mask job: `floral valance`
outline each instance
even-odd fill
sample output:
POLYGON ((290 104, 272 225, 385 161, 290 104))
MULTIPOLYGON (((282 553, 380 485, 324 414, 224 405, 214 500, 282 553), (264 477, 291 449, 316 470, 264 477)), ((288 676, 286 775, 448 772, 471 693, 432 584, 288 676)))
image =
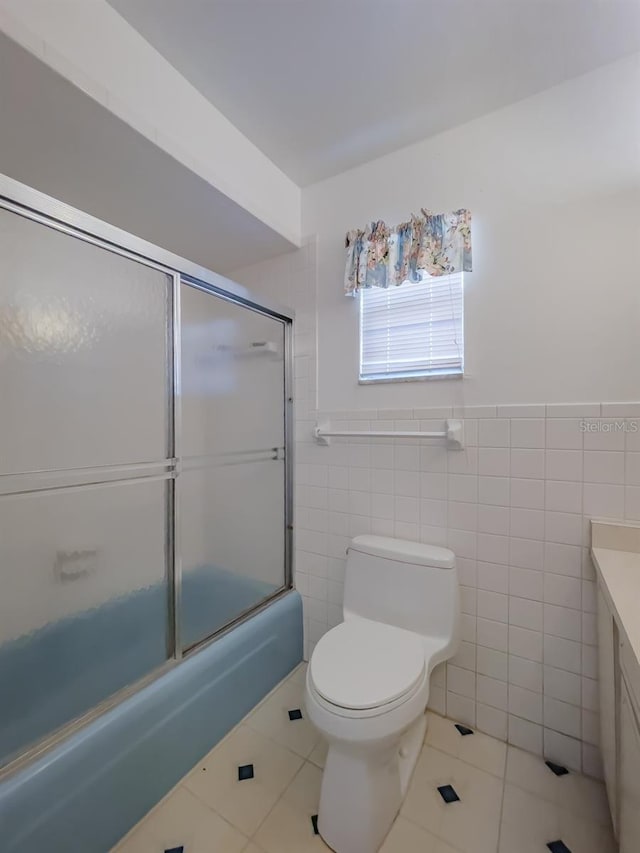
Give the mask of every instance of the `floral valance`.
POLYGON ((472 269, 471 228, 471 214, 467 209, 461 209, 447 214, 434 214, 423 208, 420 216, 412 216, 410 220, 395 227, 389 227, 381 220, 372 222, 368 228, 349 231, 346 236, 345 294, 354 295, 360 288, 397 286, 405 282, 419 281, 423 272, 434 277, 472 269))

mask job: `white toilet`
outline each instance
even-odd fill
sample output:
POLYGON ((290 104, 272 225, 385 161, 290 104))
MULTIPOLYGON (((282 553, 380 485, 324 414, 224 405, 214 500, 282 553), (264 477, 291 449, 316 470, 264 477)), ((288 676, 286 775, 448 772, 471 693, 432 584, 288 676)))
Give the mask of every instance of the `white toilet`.
POLYGON ((337 853, 377 853, 401 805, 424 739, 430 674, 436 665, 454 655, 458 644, 459 594, 455 555, 445 548, 368 535, 354 538, 348 550, 343 609, 344 621, 322 637, 312 653, 307 672, 305 702, 308 716, 329 743, 322 785, 317 828, 325 841, 337 853))

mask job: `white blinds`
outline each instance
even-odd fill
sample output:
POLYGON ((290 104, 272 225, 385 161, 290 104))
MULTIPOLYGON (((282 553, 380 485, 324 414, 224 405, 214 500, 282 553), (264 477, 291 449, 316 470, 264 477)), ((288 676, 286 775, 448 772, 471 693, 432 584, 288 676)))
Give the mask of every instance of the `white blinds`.
POLYGON ((367 288, 360 291, 360 380, 371 380, 459 374, 463 371, 463 273, 434 277, 425 275, 422 281, 389 288, 367 288))

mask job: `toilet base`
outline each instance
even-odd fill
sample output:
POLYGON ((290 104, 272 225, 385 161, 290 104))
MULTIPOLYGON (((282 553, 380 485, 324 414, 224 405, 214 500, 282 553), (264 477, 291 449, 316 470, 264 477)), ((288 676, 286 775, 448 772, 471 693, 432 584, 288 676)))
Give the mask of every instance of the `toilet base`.
POLYGON ((427 723, 425 713, 402 734, 381 743, 361 745, 337 741, 330 744, 323 776, 318 821, 318 829, 325 842, 337 853, 376 853, 387 835, 403 801, 423 742, 427 723))

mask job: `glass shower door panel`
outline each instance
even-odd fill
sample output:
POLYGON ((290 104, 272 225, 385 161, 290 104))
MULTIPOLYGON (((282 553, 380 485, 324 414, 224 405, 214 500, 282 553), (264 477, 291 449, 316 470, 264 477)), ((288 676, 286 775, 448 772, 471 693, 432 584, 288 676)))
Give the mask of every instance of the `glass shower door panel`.
POLYGON ((150 479, 0 497, 0 564, 4 578, 0 609, 0 762, 88 710, 115 692, 141 678, 167 660, 167 622, 168 606, 166 568, 166 480, 150 479))
POLYGON ((168 524, 170 460, 170 316, 172 277, 158 270, 12 212, 0 208, 0 568, 2 575, 0 610, 0 762, 91 709, 112 694, 148 674, 167 660, 169 649, 168 524))
POLYGON ((170 279, 167 274, 0 208, 0 397, 3 413, 0 441, 0 474, 145 462, 162 459, 168 455, 168 364, 167 337, 170 279))
POLYGON ((182 590, 181 625, 185 649, 209 636, 285 584, 284 325, 281 321, 184 284, 181 296, 182 388, 182 435, 181 512, 182 590))

